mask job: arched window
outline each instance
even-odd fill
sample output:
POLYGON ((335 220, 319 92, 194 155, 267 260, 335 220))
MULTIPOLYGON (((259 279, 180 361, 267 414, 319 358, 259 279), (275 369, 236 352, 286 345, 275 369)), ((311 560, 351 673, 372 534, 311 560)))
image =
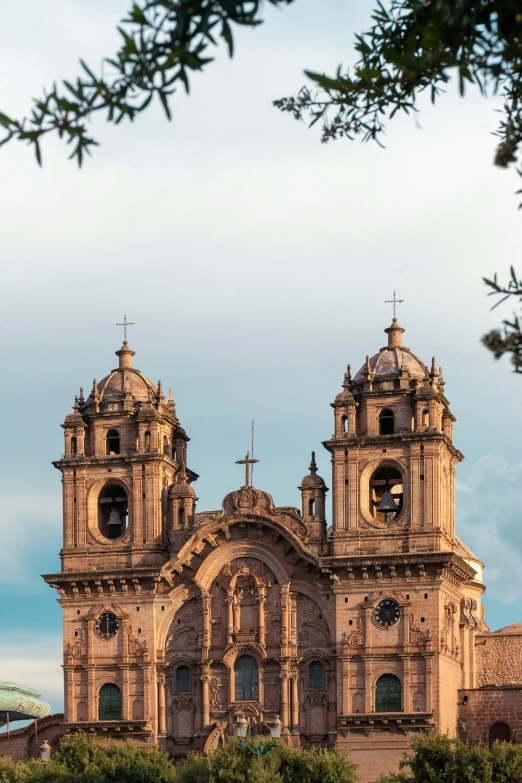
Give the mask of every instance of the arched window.
POLYGON ((394 423, 394 414, 392 410, 388 409, 383 409, 379 416, 379 431, 380 435, 394 434, 395 430, 394 423))
POLYGON ((151 435, 150 431, 146 431, 148 432, 145 432, 145 450, 149 452, 151 445, 151 435))
POLYGON ((259 678, 258 665, 256 660, 253 656, 243 655, 237 658, 234 666, 235 682, 235 700, 258 700, 258 684, 259 678))
POLYGON ((116 539, 123 535, 127 528, 128 508, 128 502, 127 493, 120 485, 108 483, 102 490, 98 498, 98 527, 100 532, 105 538, 112 539, 116 539))
POLYGON ((311 517, 315 515, 315 500, 311 498, 308 502, 308 515, 311 517))
POLYGON ((76 456, 77 454, 77 438, 73 436, 71 439, 71 456, 76 456))
POLYGON ((402 692, 400 680, 395 675, 389 674, 385 674, 378 678, 376 685, 375 712, 402 712, 402 692))
POLYGON ((429 419, 429 410, 424 410, 422 414, 422 418, 424 428, 429 428, 430 424, 429 419))
POLYGON ((122 720, 122 698, 120 689, 113 683, 103 685, 99 690, 98 720, 103 721, 118 721, 122 720))
POLYGON ((189 667, 185 665, 179 665, 176 670, 176 691, 191 691, 191 672, 189 667))
POLYGON ((370 480, 370 506, 369 511, 376 520, 383 522, 392 522, 395 517, 401 511, 403 503, 403 480, 401 474, 398 469, 386 466, 378 469, 374 472, 370 480))
POLYGON ((310 663, 308 671, 308 686, 311 688, 324 688, 324 666, 322 662, 318 661, 314 661, 310 663))
POLYGON ((347 416, 343 415, 341 419, 341 423, 342 431, 343 433, 347 433, 348 429, 348 421, 347 416))
POLYGON ((495 722, 490 729, 489 736, 489 740, 490 746, 494 741, 503 742, 509 742, 511 739, 511 732, 510 728, 506 723, 502 722, 495 722))
POLYGON ((112 429, 107 432, 106 441, 106 455, 115 455, 120 454, 120 436, 118 430, 112 429))
POLYGON ((164 435, 163 440, 163 451, 165 455, 169 455, 170 451, 169 443, 167 435, 164 435))
POLYGON ((185 511, 183 507, 180 507, 178 511, 178 523, 180 528, 183 528, 185 524, 185 511))

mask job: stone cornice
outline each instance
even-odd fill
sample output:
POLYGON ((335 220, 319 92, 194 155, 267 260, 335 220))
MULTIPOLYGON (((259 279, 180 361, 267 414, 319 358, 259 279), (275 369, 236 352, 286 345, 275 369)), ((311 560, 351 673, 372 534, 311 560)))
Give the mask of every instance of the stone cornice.
POLYGON ((464 460, 464 455, 455 447, 447 435, 441 432, 427 432, 411 432, 398 433, 387 435, 378 435, 372 436, 364 435, 360 436, 347 433, 340 437, 334 437, 328 440, 323 441, 322 446, 331 453, 337 450, 347 449, 355 447, 367 446, 383 448, 382 446, 390 447, 405 444, 409 446, 417 444, 425 444, 428 442, 442 442, 448 447, 452 454, 460 461, 464 460))
POLYGON ((472 580, 476 571, 459 556, 452 552, 432 552, 430 553, 389 553, 344 557, 321 557, 319 561, 322 571, 331 571, 332 590, 337 586, 358 582, 377 584, 397 580, 428 580, 445 579, 458 584, 472 580))
POLYGON ((159 569, 147 568, 134 568, 130 569, 118 569, 102 571, 64 572, 43 575, 43 579, 48 585, 57 589, 62 599, 69 599, 88 598, 94 600, 114 600, 128 595, 153 596, 165 591, 169 587, 161 578, 159 569))

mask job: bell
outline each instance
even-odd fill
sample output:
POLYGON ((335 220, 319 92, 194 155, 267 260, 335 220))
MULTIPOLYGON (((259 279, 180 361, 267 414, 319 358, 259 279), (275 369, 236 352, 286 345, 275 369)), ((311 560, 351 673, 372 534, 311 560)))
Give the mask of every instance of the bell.
POLYGON ((113 508, 110 513, 109 519, 107 524, 110 528, 110 526, 117 526, 122 527, 122 521, 119 513, 117 509, 113 508))
POLYGON ((380 503, 376 509, 377 512, 384 513, 397 513, 399 510, 399 508, 395 502, 394 497, 389 491, 383 493, 380 503))

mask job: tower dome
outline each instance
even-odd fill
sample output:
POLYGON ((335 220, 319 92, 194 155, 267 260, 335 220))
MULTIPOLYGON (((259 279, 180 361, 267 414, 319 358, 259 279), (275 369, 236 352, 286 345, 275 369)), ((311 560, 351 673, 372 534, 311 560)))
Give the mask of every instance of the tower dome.
POLYGON ((352 387, 354 392, 360 391, 364 382, 370 380, 375 384, 394 380, 405 376, 413 380, 423 380, 429 371, 427 367, 418 356, 413 353, 410 349, 402 344, 402 335, 405 330, 398 323, 394 317, 391 326, 384 330, 388 337, 388 345, 380 349, 378 353, 371 357, 367 356, 365 363, 353 378, 352 387))
POLYGON ((120 403, 126 399, 141 403, 156 402, 161 389, 157 387, 137 369, 132 366, 132 357, 136 354, 128 345, 126 340, 116 353, 119 358, 119 366, 99 382, 94 381, 93 388, 85 403, 85 408, 106 403, 120 403))

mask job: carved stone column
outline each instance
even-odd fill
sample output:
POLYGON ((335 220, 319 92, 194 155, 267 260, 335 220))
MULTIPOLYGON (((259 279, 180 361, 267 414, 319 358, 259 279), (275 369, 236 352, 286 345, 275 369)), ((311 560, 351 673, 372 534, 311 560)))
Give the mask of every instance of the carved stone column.
POLYGON ((227 604, 227 644, 233 644, 234 622, 234 596, 232 588, 228 588, 226 600, 227 604))
POLYGON ((158 734, 164 736, 166 733, 166 714, 165 691, 165 675, 161 673, 158 677, 158 734))
POLYGON ((281 587, 280 593, 281 607, 281 645, 284 646, 288 645, 289 635, 290 614, 289 609, 289 584, 286 584, 281 587))
POLYGON ((411 691, 410 687, 411 679, 411 661, 409 657, 403 658, 403 703, 402 708, 404 713, 410 713, 412 709, 411 700, 411 691))
POLYGON ((342 667, 342 715, 346 715, 351 714, 350 697, 350 658, 343 658, 341 663, 342 667))
POLYGON ((284 670, 280 672, 281 690, 281 712, 282 728, 288 731, 289 725, 289 678, 288 671, 284 670))
POLYGON ((291 713, 292 731, 296 734, 299 730, 299 708, 298 685, 298 673, 296 672, 291 675, 291 713))
POLYGON ((131 720, 130 699, 129 676, 129 666, 122 666, 122 720, 131 720))
POLYGON ((240 630, 240 607, 237 596, 234 596, 233 601, 233 630, 235 634, 240 630))
POLYGON ((94 666, 87 667, 87 697, 88 707, 87 718, 90 722, 98 720, 98 706, 96 702, 95 691, 95 684, 94 680, 95 672, 94 666))
POLYGON ((74 697, 74 666, 70 666, 64 665, 65 696, 64 705, 65 709, 65 713, 64 717, 66 722, 73 722, 77 720, 74 697))
POLYGON ((211 603, 212 597, 208 592, 202 593, 201 599, 203 622, 203 631, 202 646, 207 652, 210 645, 211 633, 211 603))
POLYGON ((259 587, 257 599, 258 603, 258 643, 263 647, 265 647, 266 642, 265 635, 266 637, 265 628, 265 614, 266 592, 266 587, 259 587))
POLYGON ((202 719, 203 729, 210 724, 210 701, 209 694, 210 672, 209 667, 207 666, 202 667, 201 681, 202 683, 202 719))

